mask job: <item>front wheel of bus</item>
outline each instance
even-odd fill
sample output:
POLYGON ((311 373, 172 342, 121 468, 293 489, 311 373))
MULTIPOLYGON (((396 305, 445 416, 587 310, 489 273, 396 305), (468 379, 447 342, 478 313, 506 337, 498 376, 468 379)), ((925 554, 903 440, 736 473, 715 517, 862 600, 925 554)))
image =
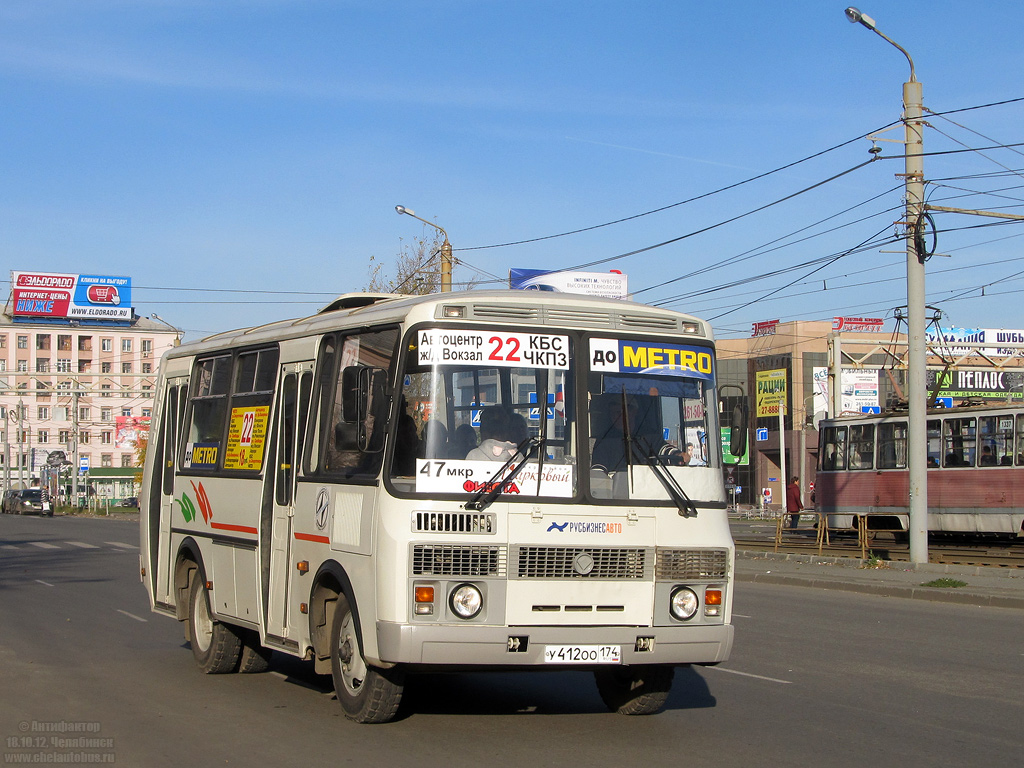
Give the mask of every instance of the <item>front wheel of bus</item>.
POLYGON ((345 595, 338 595, 332 626, 331 655, 332 675, 336 694, 346 716, 353 721, 361 723, 381 723, 390 721, 396 714, 403 691, 404 675, 397 669, 384 670, 367 665, 362 655, 357 635, 354 613, 345 595))
POLYGON ((189 597, 189 611, 188 636, 196 662, 202 671, 207 674, 216 674, 232 672, 238 667, 241 651, 241 641, 237 633, 229 626, 213 619, 209 606, 209 596, 198 570, 193 574, 189 597))
POLYGON ((609 710, 628 715, 642 715, 653 714, 661 710, 667 699, 674 676, 674 668, 670 666, 637 665, 595 670, 595 678, 599 694, 609 710))

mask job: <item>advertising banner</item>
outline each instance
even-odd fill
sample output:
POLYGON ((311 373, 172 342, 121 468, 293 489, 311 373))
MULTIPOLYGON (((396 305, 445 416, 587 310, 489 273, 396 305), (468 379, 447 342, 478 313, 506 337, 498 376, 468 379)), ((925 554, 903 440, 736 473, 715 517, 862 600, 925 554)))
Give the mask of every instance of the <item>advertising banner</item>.
POLYGON ((986 350, 971 349, 961 345, 968 344, 984 345, 989 350, 994 350, 994 354, 1007 357, 1020 356, 1024 351, 1023 349, 1001 348, 1001 344, 1024 344, 1024 330, 961 328, 942 328, 940 332, 926 331, 925 337, 928 344, 940 346, 951 354, 963 355, 972 353, 979 354, 986 350))
MULTIPOLYGON (((868 408, 876 408, 880 406, 879 383, 879 371, 873 370, 843 369, 841 373, 841 408, 843 413, 866 412, 868 408)), ((815 413, 826 412, 833 416, 828 395, 828 369, 824 367, 814 367, 813 372, 815 387, 813 405, 815 413)))
POLYGON ((141 437, 147 435, 150 427, 150 417, 132 417, 118 416, 115 420, 115 447, 119 450, 136 450, 141 437))
POLYGON ((778 415, 780 404, 784 404, 787 399, 787 373, 786 368, 766 371, 759 371, 755 373, 756 392, 756 414, 757 418, 778 415))
POLYGON ((552 271, 532 269, 511 269, 509 280, 510 288, 515 289, 573 293, 616 299, 628 299, 627 276, 618 272, 600 273, 576 271, 552 271))
POLYGON ((131 293, 131 279, 126 277, 29 272, 11 272, 12 294, 11 298, 12 316, 69 319, 104 320, 130 320, 132 316, 131 293))

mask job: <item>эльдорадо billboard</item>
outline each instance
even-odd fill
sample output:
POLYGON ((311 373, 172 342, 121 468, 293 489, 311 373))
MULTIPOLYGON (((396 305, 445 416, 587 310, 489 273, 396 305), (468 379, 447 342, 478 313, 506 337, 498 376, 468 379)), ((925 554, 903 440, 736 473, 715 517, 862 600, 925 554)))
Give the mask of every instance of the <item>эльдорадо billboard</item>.
POLYGON ((65 319, 103 320, 130 320, 132 316, 131 291, 131 279, 127 277, 28 272, 12 272, 11 284, 12 288, 11 306, 13 317, 39 317, 65 319))

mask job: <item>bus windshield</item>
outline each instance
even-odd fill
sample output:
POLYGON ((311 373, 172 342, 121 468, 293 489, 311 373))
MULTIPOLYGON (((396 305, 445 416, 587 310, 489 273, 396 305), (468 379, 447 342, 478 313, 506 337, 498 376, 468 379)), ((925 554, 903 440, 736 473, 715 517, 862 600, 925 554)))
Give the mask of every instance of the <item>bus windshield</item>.
POLYGON ((417 330, 407 348, 404 372, 396 402, 397 431, 391 456, 390 479, 397 491, 433 495, 486 493, 511 478, 499 491, 503 500, 525 497, 571 498, 577 494, 575 412, 570 364, 572 353, 570 337, 563 334, 432 328, 417 330))
POLYGON ((663 500, 675 495, 669 487, 694 488, 693 467, 719 467, 720 455, 712 352, 709 348, 627 340, 590 339, 590 371, 588 379, 590 456, 590 490, 595 498, 663 500))

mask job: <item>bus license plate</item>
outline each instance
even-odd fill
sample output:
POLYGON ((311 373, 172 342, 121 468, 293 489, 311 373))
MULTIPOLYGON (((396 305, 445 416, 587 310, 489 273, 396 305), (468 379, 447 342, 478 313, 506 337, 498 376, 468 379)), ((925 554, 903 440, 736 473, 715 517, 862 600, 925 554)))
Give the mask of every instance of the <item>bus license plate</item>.
POLYGON ((548 663, 569 664, 621 664, 621 647, 608 645, 546 645, 544 653, 544 661, 548 663))

